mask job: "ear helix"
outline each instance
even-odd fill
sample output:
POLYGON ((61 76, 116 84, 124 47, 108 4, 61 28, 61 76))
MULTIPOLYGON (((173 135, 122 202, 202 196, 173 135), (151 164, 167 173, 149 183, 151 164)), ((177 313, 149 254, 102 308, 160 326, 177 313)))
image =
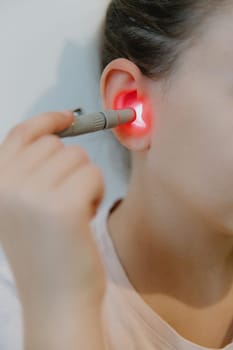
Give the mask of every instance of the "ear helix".
POLYGON ((136 117, 135 121, 117 127, 116 129, 126 136, 135 136, 139 137, 144 135, 150 129, 151 121, 147 104, 145 98, 138 98, 136 89, 135 91, 126 91, 122 92, 116 97, 114 105, 114 109, 122 109, 133 108, 136 112, 136 117))

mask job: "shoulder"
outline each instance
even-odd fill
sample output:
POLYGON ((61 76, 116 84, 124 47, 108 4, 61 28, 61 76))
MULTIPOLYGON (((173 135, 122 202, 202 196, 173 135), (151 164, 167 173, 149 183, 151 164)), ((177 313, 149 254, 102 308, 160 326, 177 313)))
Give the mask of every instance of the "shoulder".
POLYGON ((105 202, 99 210, 96 216, 92 221, 91 224, 92 234, 94 239, 96 243, 106 269, 108 269, 109 261, 108 262, 109 258, 111 261, 111 256, 112 244, 109 236, 108 227, 108 218, 110 213, 112 209, 121 198, 115 198, 117 199, 112 199, 105 202))
POLYGON ((123 199, 123 196, 122 196, 112 199, 111 199, 103 203, 103 204, 98 211, 97 214, 91 222, 91 226, 95 237, 101 235, 102 232, 107 230, 107 220, 110 213, 117 203, 123 199))

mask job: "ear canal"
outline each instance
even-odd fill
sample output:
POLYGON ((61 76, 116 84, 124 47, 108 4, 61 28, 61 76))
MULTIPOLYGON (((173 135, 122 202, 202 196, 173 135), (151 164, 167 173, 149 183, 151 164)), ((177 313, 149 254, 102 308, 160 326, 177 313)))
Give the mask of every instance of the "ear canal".
POLYGON ((116 97, 114 105, 114 109, 122 109, 133 108, 136 112, 136 120, 131 123, 128 123, 117 127, 118 130, 125 135, 137 136, 139 137, 145 134, 148 130, 150 128, 151 122, 148 109, 145 98, 138 98, 136 89, 133 91, 126 91, 122 92, 116 97))

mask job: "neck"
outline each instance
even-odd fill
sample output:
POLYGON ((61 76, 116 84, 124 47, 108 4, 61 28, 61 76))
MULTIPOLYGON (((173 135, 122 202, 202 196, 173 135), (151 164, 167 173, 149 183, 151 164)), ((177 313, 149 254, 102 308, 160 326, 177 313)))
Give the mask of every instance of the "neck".
POLYGON ((132 177, 127 196, 109 217, 109 230, 119 257, 132 283, 141 294, 147 294, 164 293, 180 299, 184 302, 197 306, 215 303, 226 295, 233 286, 232 278, 233 274, 233 236, 217 230, 202 218, 201 214, 191 208, 184 202, 167 192, 161 183, 157 183, 156 188, 150 187, 141 180, 132 177))

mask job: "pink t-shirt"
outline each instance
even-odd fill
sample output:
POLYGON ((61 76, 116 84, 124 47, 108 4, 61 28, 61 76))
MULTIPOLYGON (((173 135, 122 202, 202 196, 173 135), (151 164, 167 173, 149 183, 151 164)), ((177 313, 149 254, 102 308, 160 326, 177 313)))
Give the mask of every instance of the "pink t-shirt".
MULTIPOLYGON (((192 342, 186 339, 179 334, 153 310, 143 300, 131 284, 119 260, 115 250, 107 228, 107 218, 111 209, 116 202, 116 200, 101 209, 92 223, 93 231, 95 239, 99 248, 106 271, 107 281, 107 288, 103 311, 103 321, 106 339, 107 349, 112 350, 193 350, 210 350, 210 348, 203 347, 192 342)), ((221 349, 226 350, 233 350, 233 342, 221 349)))

